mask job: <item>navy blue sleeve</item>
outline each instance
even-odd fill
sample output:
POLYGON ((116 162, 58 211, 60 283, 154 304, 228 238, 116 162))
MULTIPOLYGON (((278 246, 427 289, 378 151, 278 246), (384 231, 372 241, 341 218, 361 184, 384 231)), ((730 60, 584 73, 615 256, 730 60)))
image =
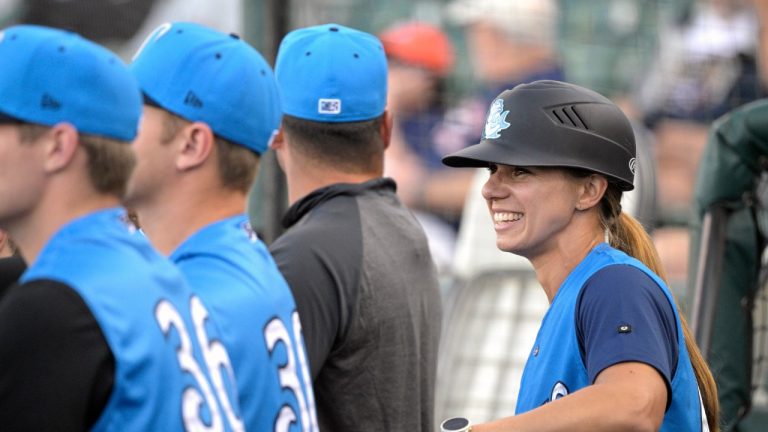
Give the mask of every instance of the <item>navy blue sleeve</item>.
POLYGON ((662 375, 669 391, 677 362, 678 348, 675 313, 672 306, 662 290, 653 279, 641 270, 628 265, 612 265, 601 270, 591 277, 582 289, 576 307, 575 319, 580 350, 591 384, 600 372, 613 365, 623 362, 640 362, 652 366, 662 375))

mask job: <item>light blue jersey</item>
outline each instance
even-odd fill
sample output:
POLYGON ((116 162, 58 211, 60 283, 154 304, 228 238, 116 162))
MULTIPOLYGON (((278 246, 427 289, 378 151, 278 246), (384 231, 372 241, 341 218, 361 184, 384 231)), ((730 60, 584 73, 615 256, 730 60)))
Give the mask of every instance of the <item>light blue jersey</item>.
POLYGON ((122 209, 108 209, 95 212, 75 220, 61 228, 47 243, 32 266, 22 276, 21 283, 44 279, 54 280, 68 285, 80 295, 100 327, 115 360, 115 375, 110 399, 92 430, 101 431, 177 431, 207 428, 211 430, 234 430, 220 399, 225 392, 212 384, 208 371, 210 353, 215 352, 222 358, 226 358, 226 352, 214 343, 199 344, 204 338, 215 342, 217 331, 206 318, 207 311, 198 298, 194 296, 176 268, 152 248, 144 236, 132 235, 132 229, 122 209))
MULTIPOLYGON (((587 256, 568 276, 559 289, 543 321, 524 370, 515 414, 524 413, 590 385, 587 371, 580 354, 575 321, 575 309, 579 294, 590 277, 607 265, 624 264, 636 267, 651 277, 664 293, 671 305, 675 303, 668 289, 662 280, 639 261, 605 244, 599 244, 587 256)), ((673 432, 708 430, 703 418, 703 411, 697 382, 690 360, 678 316, 676 312, 678 348, 678 358, 674 376, 671 382, 672 400, 664 417, 661 430, 673 432)))
POLYGON ((253 233, 244 214, 207 225, 188 239, 170 256, 187 278, 194 292, 202 298, 221 330, 222 341, 230 354, 238 385, 239 400, 246 429, 256 431, 317 431, 315 404, 299 319, 291 292, 264 244, 253 233))

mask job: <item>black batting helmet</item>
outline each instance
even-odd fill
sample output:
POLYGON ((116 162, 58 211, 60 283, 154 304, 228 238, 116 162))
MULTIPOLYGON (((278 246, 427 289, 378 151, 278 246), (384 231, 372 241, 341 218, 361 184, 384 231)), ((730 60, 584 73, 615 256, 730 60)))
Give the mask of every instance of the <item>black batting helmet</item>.
POLYGON ((480 143, 443 157, 443 163, 452 167, 483 167, 491 163, 518 166, 543 166, 580 168, 603 174, 618 181, 622 190, 632 190, 636 163, 635 137, 629 121, 620 109, 607 98, 591 90, 571 84, 557 81, 537 81, 527 84, 522 84, 500 94, 490 106, 484 132, 480 143))

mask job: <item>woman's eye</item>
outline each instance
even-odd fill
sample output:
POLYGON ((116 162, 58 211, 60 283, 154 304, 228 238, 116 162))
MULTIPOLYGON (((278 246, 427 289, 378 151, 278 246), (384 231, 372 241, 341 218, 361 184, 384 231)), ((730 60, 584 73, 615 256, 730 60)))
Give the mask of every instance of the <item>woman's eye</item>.
POLYGON ((487 168, 490 174, 493 174, 498 170, 498 166, 494 164, 489 164, 489 165, 487 168))

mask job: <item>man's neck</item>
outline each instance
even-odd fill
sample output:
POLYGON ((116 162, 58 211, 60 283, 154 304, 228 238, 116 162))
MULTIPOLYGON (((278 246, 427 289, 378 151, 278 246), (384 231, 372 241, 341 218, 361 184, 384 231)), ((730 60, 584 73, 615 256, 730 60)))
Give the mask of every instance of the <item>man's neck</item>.
POLYGON ((316 190, 333 184, 344 183, 362 183, 382 176, 382 172, 372 173, 355 173, 343 172, 333 169, 324 168, 317 165, 307 163, 304 169, 296 169, 286 173, 289 204, 292 205, 299 200, 312 192, 316 190))
POLYGON ((84 194, 66 195, 62 199, 55 198, 50 200, 50 195, 41 199, 39 205, 31 212, 10 223, 7 230, 11 235, 25 261, 31 266, 35 261, 46 244, 62 227, 74 220, 96 211, 119 206, 119 201, 115 196, 89 192, 84 194))
POLYGON ((192 235, 207 225, 223 219, 244 213, 245 209, 245 193, 222 188, 212 189, 189 191, 177 190, 166 199, 144 206, 140 206, 134 209, 137 213, 142 230, 147 236, 155 247, 164 255, 169 255, 192 235))

